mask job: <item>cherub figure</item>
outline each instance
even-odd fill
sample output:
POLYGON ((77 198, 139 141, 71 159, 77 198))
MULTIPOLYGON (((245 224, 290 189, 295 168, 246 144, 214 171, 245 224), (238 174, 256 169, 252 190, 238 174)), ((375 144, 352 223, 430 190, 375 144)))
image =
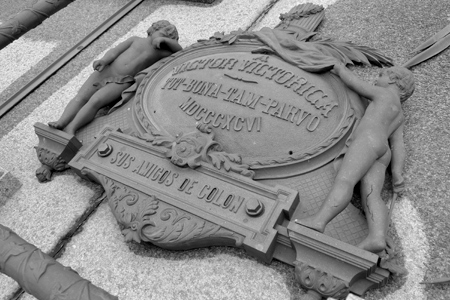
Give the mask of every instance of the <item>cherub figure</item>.
POLYGON ((350 203, 355 185, 361 180, 361 191, 362 205, 366 215, 369 231, 368 235, 357 247, 376 253, 386 249, 386 233, 389 222, 387 208, 381 197, 381 192, 383 185, 387 166, 391 163, 393 182, 395 193, 402 193, 404 189, 404 181, 402 174, 405 158, 405 149, 403 139, 403 130, 404 118, 401 103, 410 97, 414 90, 414 81, 413 74, 404 67, 393 67, 382 70, 374 85, 369 84, 356 76, 341 63, 334 65, 333 72, 338 75, 347 86, 363 97, 367 98, 370 102, 363 117, 353 134, 351 143, 344 157, 328 196, 316 214, 296 221, 300 224, 320 232, 324 231, 326 225, 350 203))
POLYGON ((93 65, 94 71, 80 89, 75 97, 68 104, 58 121, 47 123, 51 127, 62 130, 70 134, 74 134, 78 129, 92 121, 99 110, 103 107, 112 104, 120 98, 122 92, 129 87, 135 82, 135 75, 140 71, 150 66, 159 60, 183 49, 178 43, 178 33, 176 27, 167 21, 161 20, 154 23, 147 31, 148 35, 146 38, 132 37, 106 52, 102 59, 94 61, 93 65))

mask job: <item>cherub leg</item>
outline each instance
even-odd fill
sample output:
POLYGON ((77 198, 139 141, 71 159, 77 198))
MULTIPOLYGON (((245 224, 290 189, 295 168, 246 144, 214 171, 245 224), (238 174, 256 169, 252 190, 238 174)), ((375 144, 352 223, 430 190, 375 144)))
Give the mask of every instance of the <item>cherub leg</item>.
POLYGON ((98 89, 94 84, 100 80, 99 76, 97 72, 91 74, 87 81, 81 87, 76 96, 72 99, 70 101, 64 110, 63 114, 61 116, 58 120, 53 122, 49 122, 48 125, 53 128, 62 130, 72 121, 75 116, 95 93, 98 89))
POLYGON ((358 244, 358 247, 374 253, 377 253, 386 248, 386 233, 388 224, 389 224, 387 207, 381 197, 381 193, 385 178, 385 172, 390 160, 391 154, 390 149, 381 158, 376 161, 366 174, 361 181, 361 193, 362 205, 365 212, 369 231, 368 235, 362 242, 358 244))
POLYGON ((354 187, 361 179, 379 157, 379 151, 375 151, 371 144, 365 137, 355 139, 345 155, 330 192, 317 213, 309 217, 296 221, 300 224, 320 232, 324 231, 327 224, 343 210, 347 207, 351 200, 354 187))
POLYGON ((129 83, 118 84, 116 83, 109 83, 95 93, 76 115, 70 123, 66 127, 64 130, 66 132, 74 135, 76 131, 93 120, 96 114, 101 108, 106 106, 112 103, 119 98, 123 90, 125 90, 132 85, 129 83))

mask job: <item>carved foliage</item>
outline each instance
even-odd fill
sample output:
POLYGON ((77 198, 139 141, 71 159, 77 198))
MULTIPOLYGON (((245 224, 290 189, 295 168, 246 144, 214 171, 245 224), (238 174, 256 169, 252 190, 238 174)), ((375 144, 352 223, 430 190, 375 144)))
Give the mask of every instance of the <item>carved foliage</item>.
POLYGON ((308 10, 300 10, 287 13, 284 13, 280 14, 280 20, 284 22, 288 22, 294 20, 296 20, 316 14, 323 11, 324 7, 320 5, 313 5, 315 4, 311 5, 312 8, 308 10))
POLYGON ((218 142, 214 141, 214 134, 209 126, 200 123, 197 127, 198 131, 186 134, 181 133, 174 137, 152 132, 152 134, 146 134, 142 136, 135 134, 133 135, 137 137, 151 143, 156 146, 163 146, 167 148, 166 155, 171 161, 174 164, 182 167, 187 165, 191 168, 195 168, 201 165, 201 162, 209 163, 218 169, 235 172, 253 179, 254 171, 248 170, 249 166, 242 163, 241 155, 227 153, 223 151, 221 146, 218 142))
POLYGON ((59 156, 55 153, 44 148, 40 147, 35 147, 39 161, 42 163, 42 166, 36 170, 36 177, 38 178, 39 182, 43 182, 51 180, 51 176, 53 171, 62 171, 67 169, 67 163, 59 156))
POLYGON ((42 164, 47 166, 54 170, 58 171, 62 171, 66 169, 67 167, 67 163, 59 156, 55 153, 44 148, 39 147, 35 147, 36 149, 37 155, 39 160, 42 164))
POLYGON ((300 261, 294 262, 295 266, 295 276, 302 286, 309 290, 313 290, 320 294, 325 298, 330 297, 338 299, 344 298, 349 294, 349 290, 348 284, 341 280, 319 269, 316 269, 300 261))
POLYGON ((211 223, 175 207, 170 206, 151 195, 147 195, 134 189, 113 180, 107 177, 92 171, 83 171, 96 179, 102 184, 106 191, 110 207, 118 222, 122 226, 122 231, 126 241, 149 242, 164 248, 176 248, 181 247, 185 244, 195 244, 196 241, 208 239, 222 239, 233 240, 236 247, 240 247, 243 241, 242 237, 237 235, 233 232, 218 225, 211 223))

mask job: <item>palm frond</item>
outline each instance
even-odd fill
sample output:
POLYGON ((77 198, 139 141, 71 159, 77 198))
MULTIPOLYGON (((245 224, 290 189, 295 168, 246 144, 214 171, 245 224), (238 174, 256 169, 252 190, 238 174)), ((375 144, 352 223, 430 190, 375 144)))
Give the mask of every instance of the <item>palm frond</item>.
POLYGON ((351 42, 345 41, 335 41, 329 38, 325 38, 319 37, 310 42, 313 44, 315 44, 316 48, 321 52, 326 55, 330 55, 338 59, 342 62, 346 64, 360 63, 362 64, 369 65, 373 64, 379 66, 385 65, 390 66, 394 65, 392 59, 386 56, 379 51, 375 49, 370 47, 357 45, 351 42))

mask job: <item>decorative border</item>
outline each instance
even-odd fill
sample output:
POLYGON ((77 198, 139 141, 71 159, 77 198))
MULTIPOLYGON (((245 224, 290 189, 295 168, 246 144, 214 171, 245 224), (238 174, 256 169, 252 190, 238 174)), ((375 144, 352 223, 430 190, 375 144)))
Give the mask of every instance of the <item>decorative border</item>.
POLYGON ((184 250, 197 247, 201 247, 207 241, 208 246, 216 245, 221 245, 239 247, 243 245, 244 237, 232 231, 165 203, 153 195, 148 195, 99 173, 85 168, 82 172, 86 176, 93 178, 103 186, 107 195, 109 205, 114 215, 121 227, 126 242, 134 241, 139 243, 144 242, 149 242, 162 248, 176 250, 184 250))
POLYGON ((330 274, 319 269, 314 268, 307 264, 300 261, 295 261, 295 277, 298 282, 305 288, 316 292, 322 296, 320 297, 329 297, 337 299, 342 299, 346 297, 349 293, 349 288, 348 284, 330 274))

